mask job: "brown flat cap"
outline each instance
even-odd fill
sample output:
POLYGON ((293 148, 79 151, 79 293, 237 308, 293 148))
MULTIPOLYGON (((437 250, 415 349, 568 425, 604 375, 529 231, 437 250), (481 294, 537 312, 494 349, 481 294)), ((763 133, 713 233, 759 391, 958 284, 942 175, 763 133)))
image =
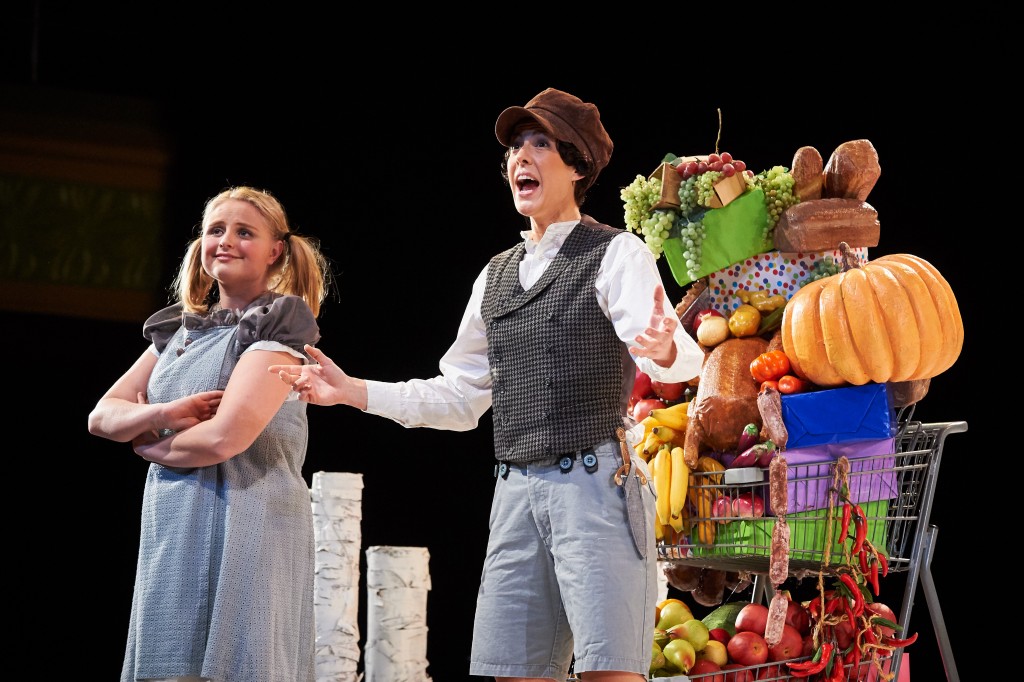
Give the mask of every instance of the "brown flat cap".
POLYGON ((600 114, 595 104, 584 102, 571 94, 549 87, 534 97, 523 107, 515 106, 505 109, 499 116, 495 125, 495 133, 498 140, 504 146, 509 146, 515 127, 525 119, 533 120, 556 139, 570 143, 595 164, 595 176, 608 164, 613 148, 612 141, 600 120, 600 114))

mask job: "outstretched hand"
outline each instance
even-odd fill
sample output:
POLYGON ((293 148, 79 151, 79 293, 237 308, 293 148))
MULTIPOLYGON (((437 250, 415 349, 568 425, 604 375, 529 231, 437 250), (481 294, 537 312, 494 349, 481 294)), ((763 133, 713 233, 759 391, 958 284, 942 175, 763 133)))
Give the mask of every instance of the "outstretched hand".
POLYGON ((272 365, 267 369, 272 373, 276 373, 282 381, 290 385, 303 401, 324 406, 342 403, 365 409, 365 386, 363 387, 361 405, 359 399, 350 397, 353 381, 346 373, 327 356, 312 345, 306 344, 303 348, 317 364, 291 365, 272 365))
POLYGON ((663 367, 671 366, 675 359, 677 350, 674 340, 674 335, 679 323, 677 318, 673 315, 666 315, 664 310, 665 300, 665 294, 664 287, 660 284, 655 288, 654 295, 653 308, 650 319, 649 326, 640 334, 635 337, 635 345, 628 349, 635 357, 647 357, 663 367))

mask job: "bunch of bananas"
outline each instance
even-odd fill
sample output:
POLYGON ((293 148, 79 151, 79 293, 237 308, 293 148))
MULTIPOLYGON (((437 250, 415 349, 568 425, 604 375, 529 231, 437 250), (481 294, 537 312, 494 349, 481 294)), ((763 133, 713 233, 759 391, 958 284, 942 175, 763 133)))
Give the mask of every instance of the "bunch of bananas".
POLYGON ((682 402, 660 409, 655 409, 642 421, 645 434, 635 446, 636 454, 649 463, 657 497, 656 504, 655 534, 657 541, 669 544, 680 544, 682 536, 691 536, 696 543, 710 545, 715 543, 716 525, 713 520, 712 504, 720 493, 725 465, 709 455, 701 455, 692 471, 684 459, 683 443, 688 421, 687 411, 689 402, 682 402))
POLYGON ((716 533, 716 522, 710 519, 714 515, 712 510, 713 502, 719 495, 723 480, 724 465, 713 457, 706 455, 702 455, 698 459, 695 469, 697 473, 691 476, 688 494, 688 498, 695 511, 694 537, 697 542, 706 545, 714 544, 716 533))
POLYGON ((656 512, 655 533, 656 539, 660 541, 671 537, 671 533, 682 534, 688 530, 686 503, 690 476, 690 470, 683 457, 683 448, 678 445, 674 446, 666 445, 659 449, 650 462, 650 469, 654 482, 656 497, 656 512))
POLYGON ((682 446, 676 445, 663 445, 649 461, 657 497, 656 504, 655 537, 657 541, 672 544, 680 544, 680 537, 688 535, 701 544, 710 545, 715 543, 716 524, 712 519, 712 506, 722 482, 724 467, 719 461, 708 455, 701 456, 693 470, 685 463, 682 446))
POLYGON ((651 462, 651 458, 655 456, 662 447, 682 446, 688 421, 687 411, 689 402, 682 402, 663 408, 652 410, 649 414, 641 423, 644 427, 644 434, 634 447, 637 454, 646 462, 651 462))

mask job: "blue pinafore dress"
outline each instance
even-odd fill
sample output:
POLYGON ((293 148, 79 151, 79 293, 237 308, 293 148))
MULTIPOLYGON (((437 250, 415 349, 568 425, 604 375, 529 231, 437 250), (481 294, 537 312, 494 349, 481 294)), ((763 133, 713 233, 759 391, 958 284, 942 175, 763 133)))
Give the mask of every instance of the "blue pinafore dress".
MULTIPOLYGON (((314 682, 314 534, 309 489, 301 474, 308 442, 306 402, 288 400, 249 449, 221 464, 192 468, 173 468, 153 463, 148 470, 142 509, 140 545, 122 682, 195 674, 219 682, 314 682)), ((158 312, 147 321, 143 332, 160 354, 147 390, 149 403, 164 402, 201 391, 223 389, 240 355, 248 349, 288 350, 302 356, 302 345, 320 339, 313 313, 299 297, 268 294, 241 311, 221 310, 202 316, 182 312, 180 303, 158 312)))

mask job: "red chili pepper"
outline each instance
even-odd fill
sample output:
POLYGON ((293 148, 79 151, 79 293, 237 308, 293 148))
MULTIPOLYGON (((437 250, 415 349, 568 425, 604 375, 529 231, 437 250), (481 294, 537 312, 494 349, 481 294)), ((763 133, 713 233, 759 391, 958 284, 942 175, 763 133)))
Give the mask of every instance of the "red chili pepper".
POLYGON ((850 522, 851 520, 852 506, 849 502, 845 502, 843 507, 842 516, 840 538, 840 542, 845 543, 848 536, 850 522))
POLYGON ((854 601, 853 610, 855 616, 859 616, 863 613, 864 605, 864 598, 859 586, 852 576, 848 573, 843 573, 838 576, 842 582, 849 590, 854 601))
POLYGON ((845 600, 841 597, 834 597, 826 603, 826 615, 831 615, 842 605, 845 600))
POLYGON ((845 678, 845 670, 841 658, 837 655, 833 655, 833 663, 828 678, 828 682, 842 682, 845 678))
POLYGON ((813 620, 818 620, 821 612, 821 599, 817 598, 813 598, 808 604, 807 608, 810 615, 813 620))
POLYGON ((882 637, 882 644, 888 646, 897 647, 905 647, 915 642, 918 637, 918 632, 913 635, 904 639, 898 639, 887 636, 882 637))
POLYGON ((875 554, 876 558, 880 565, 881 574, 884 578, 887 574, 889 569, 888 561, 884 554, 876 550, 875 554))
POLYGON ((798 677, 805 677, 822 671, 831 659, 834 646, 831 642, 823 642, 811 660, 793 663, 787 662, 786 664, 793 676, 798 677))
POLYGON ((855 527, 855 541, 851 554, 858 554, 863 546, 866 538, 867 530, 867 521, 866 516, 859 504, 854 506, 853 513, 853 520, 855 527))
POLYGON ((879 596, 879 562, 876 561, 871 564, 871 569, 868 580, 872 588, 873 593, 876 597, 879 596))
POLYGON ((863 574, 867 574, 869 570, 866 548, 862 548, 858 555, 859 557, 861 570, 863 574))
POLYGON ((878 643, 878 638, 874 631, 871 627, 867 627, 863 632, 864 639, 867 644, 871 644, 873 645, 878 643))
POLYGON ((850 604, 849 605, 848 600, 844 600, 843 610, 850 624, 852 630, 855 625, 856 617, 854 611, 850 604))

